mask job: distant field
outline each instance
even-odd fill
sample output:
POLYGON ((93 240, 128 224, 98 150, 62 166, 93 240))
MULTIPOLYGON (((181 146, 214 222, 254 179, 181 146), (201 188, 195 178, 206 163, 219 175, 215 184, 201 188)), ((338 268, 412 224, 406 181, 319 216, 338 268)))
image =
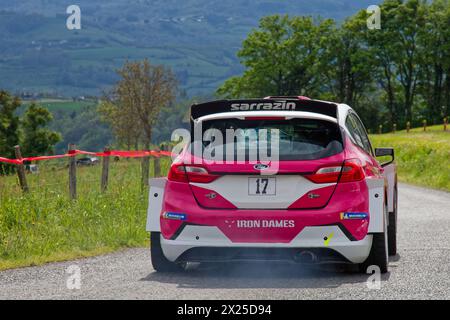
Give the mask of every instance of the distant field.
POLYGON ((450 128, 444 133, 442 125, 427 127, 427 132, 423 132, 423 128, 418 128, 412 129, 409 134, 402 130, 396 133, 376 135, 371 135, 371 139, 374 143, 374 147, 393 147, 395 151, 399 177, 400 181, 423 186, 450 191, 450 128))
MULTIPOLYGON (((88 106, 96 105, 96 101, 91 100, 75 101, 71 100, 49 99, 41 99, 36 101, 40 105, 46 108, 51 112, 59 110, 63 110, 68 112, 77 111, 85 107, 90 107, 88 106)), ((31 103, 31 101, 26 101, 22 104, 27 105, 31 103)))

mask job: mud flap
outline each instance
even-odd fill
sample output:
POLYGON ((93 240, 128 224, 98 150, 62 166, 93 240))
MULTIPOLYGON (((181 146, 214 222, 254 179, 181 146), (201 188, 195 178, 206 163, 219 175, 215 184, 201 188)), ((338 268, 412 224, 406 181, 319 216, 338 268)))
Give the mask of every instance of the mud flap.
POLYGON ((394 209, 394 195, 396 179, 396 167, 394 163, 391 163, 391 164, 384 166, 384 171, 383 175, 387 178, 388 184, 388 197, 387 201, 388 205, 388 211, 393 213, 394 209))
POLYGON ((386 218, 384 210, 385 192, 384 193, 385 179, 368 179, 366 180, 369 191, 369 208, 370 220, 369 224, 368 233, 380 233, 384 232, 385 228, 386 218))
POLYGON ((164 178, 156 178, 150 179, 149 198, 149 202, 147 213, 147 219, 146 230, 152 232, 161 232, 160 223, 160 216, 162 208, 162 204, 166 182, 167 182, 167 178, 163 177, 164 178))

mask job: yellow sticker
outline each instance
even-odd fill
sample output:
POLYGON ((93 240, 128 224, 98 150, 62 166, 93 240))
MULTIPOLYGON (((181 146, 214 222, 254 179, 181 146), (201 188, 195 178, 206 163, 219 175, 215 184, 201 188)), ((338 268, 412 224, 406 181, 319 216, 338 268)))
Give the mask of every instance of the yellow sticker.
POLYGON ((324 245, 327 246, 328 246, 331 239, 333 238, 334 234, 335 233, 331 233, 326 237, 324 239, 324 245))

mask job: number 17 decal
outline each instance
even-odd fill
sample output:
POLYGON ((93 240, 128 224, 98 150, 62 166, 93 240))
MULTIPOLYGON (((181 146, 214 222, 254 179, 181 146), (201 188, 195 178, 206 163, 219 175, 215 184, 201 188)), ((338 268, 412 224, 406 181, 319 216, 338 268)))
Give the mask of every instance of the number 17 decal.
POLYGON ((256 178, 250 177, 248 183, 248 187, 249 195, 257 195, 261 196, 270 195, 275 195, 276 185, 276 179, 274 178, 256 178))
POLYGON ((268 178, 258 178, 256 181, 257 186, 256 190, 256 194, 267 194, 267 188, 269 180, 268 178), (261 190, 261 184, 262 186, 262 193, 261 190))

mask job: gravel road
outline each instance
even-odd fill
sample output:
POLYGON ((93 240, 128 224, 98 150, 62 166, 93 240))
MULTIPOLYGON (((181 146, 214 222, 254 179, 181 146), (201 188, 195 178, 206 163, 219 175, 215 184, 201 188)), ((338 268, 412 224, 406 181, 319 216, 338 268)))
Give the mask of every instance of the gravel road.
POLYGON ((237 264, 191 268, 186 273, 174 275, 158 274, 151 268, 149 250, 145 248, 132 249, 96 257, 61 263, 54 263, 43 266, 18 269, 0 272, 0 299, 427 299, 431 298, 450 299, 450 193, 436 191, 405 185, 399 185, 399 254, 390 260, 390 272, 381 277, 381 287, 377 289, 368 289, 367 280, 369 276, 343 270, 337 267, 317 268, 306 268, 295 265, 265 264, 237 264), (68 268, 74 265, 80 268, 81 284, 80 289, 67 289, 68 268))

